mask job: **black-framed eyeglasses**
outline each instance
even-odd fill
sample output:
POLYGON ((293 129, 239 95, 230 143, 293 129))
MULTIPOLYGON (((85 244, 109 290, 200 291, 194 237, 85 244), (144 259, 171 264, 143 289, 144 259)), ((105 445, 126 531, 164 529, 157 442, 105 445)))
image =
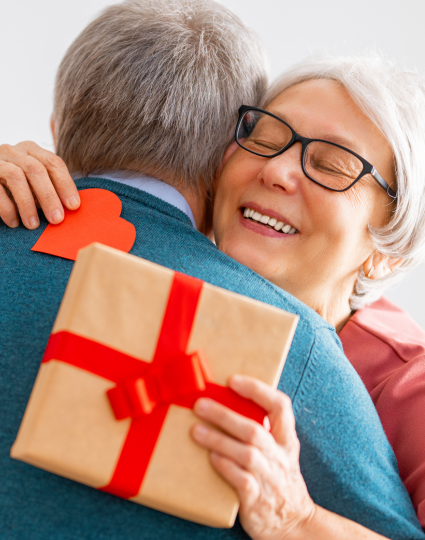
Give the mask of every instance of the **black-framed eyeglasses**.
POLYGON ((283 153, 299 141, 302 146, 301 164, 303 172, 310 180, 327 189, 337 192, 344 192, 351 188, 366 174, 370 174, 387 193, 394 200, 398 195, 385 181, 377 171, 373 165, 351 150, 333 142, 319 139, 312 139, 300 136, 292 127, 279 117, 263 109, 242 105, 239 110, 239 117, 235 134, 235 140, 240 147, 256 155, 269 158, 275 157, 283 153))

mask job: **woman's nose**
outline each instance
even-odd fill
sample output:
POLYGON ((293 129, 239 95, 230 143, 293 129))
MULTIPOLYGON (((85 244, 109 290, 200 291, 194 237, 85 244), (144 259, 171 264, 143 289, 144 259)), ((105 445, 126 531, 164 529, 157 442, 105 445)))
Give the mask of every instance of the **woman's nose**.
POLYGON ((266 187, 273 189, 283 190, 288 194, 294 194, 299 188, 299 183, 305 177, 301 165, 301 160, 302 148, 301 143, 296 143, 282 154, 273 158, 268 159, 265 163, 263 168, 259 175, 259 180, 263 182, 266 187))

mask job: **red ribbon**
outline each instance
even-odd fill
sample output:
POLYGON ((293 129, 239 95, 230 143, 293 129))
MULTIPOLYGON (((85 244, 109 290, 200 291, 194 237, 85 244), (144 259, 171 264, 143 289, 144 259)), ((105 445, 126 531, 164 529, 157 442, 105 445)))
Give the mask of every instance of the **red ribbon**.
POLYGON ((199 397, 207 397, 215 400, 235 411, 260 423, 264 421, 265 411, 253 402, 241 397, 230 389, 213 383, 209 369, 201 350, 191 354, 186 353, 203 282, 183 274, 175 273, 156 348, 152 362, 148 363, 86 338, 64 331, 51 335, 42 362, 53 360, 61 361, 115 382, 116 386, 107 392, 115 415, 117 419, 132 417, 130 427, 110 483, 99 490, 125 498, 135 497, 139 492, 152 454, 170 405, 174 404, 191 409, 199 397))

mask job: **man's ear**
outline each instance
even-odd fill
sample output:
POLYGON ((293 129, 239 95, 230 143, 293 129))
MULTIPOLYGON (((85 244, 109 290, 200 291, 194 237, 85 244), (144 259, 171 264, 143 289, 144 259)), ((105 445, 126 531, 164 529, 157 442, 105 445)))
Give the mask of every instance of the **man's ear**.
POLYGON ((55 120, 53 115, 52 113, 50 120, 50 127, 53 139, 54 145, 56 148, 55 131, 55 120))
POLYGON ((214 184, 214 192, 216 189, 218 180, 225 165, 230 158, 235 152, 238 148, 238 145, 235 140, 227 149, 225 153, 224 154, 222 161, 219 167, 216 172, 214 184))
POLYGON ((396 258, 387 256, 377 252, 373 252, 363 264, 363 269, 365 276, 371 279, 379 279, 384 277, 390 274, 395 270, 403 263, 404 259, 402 258, 396 258))

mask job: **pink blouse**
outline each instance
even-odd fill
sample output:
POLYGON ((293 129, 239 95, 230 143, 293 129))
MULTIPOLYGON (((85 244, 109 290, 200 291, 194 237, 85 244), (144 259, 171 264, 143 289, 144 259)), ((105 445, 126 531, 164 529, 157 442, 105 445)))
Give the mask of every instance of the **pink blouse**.
POLYGON ((422 527, 425 528, 425 331, 420 328, 408 314, 387 299, 383 298, 373 304, 356 312, 339 334, 346 355, 360 376, 370 394, 397 459, 401 478, 412 500, 422 527))

